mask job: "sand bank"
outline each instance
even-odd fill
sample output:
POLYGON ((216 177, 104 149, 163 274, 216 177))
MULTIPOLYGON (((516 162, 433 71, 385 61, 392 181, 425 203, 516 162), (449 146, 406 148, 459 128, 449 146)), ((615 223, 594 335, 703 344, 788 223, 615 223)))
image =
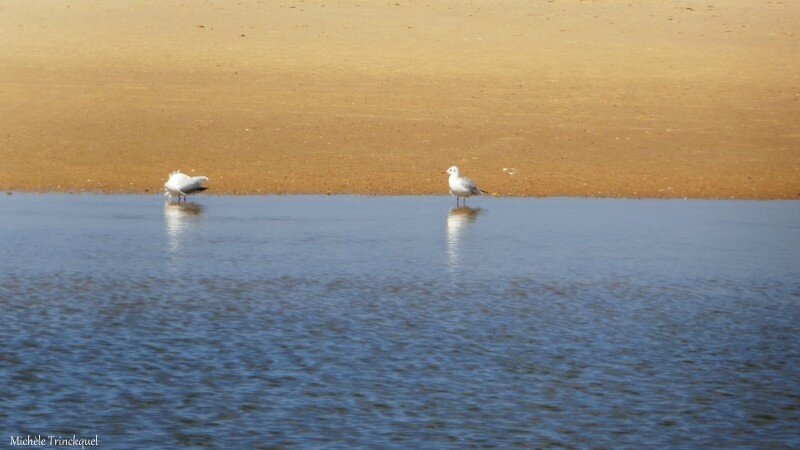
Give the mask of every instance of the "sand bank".
POLYGON ((0 4, 0 190, 148 192, 159 190, 168 172, 176 169, 209 176, 213 193, 303 193, 446 194, 444 169, 455 164, 484 187, 502 195, 647 197, 800 198, 800 43, 795 25, 800 22, 800 2, 742 0, 738 2, 635 1, 463 2, 231 2, 109 1, 32 2, 13 0, 0 4))

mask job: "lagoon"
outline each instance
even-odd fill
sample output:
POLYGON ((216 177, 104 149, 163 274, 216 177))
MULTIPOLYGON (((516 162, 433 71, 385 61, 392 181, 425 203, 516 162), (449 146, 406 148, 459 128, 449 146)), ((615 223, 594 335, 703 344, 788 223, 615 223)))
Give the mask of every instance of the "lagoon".
POLYGON ((0 336, 0 430, 7 436, 31 434, 95 437, 104 448, 314 446, 423 447, 559 447, 799 446, 800 415, 800 201, 760 201, 486 198, 469 200, 469 208, 456 208, 450 197, 277 196, 198 197, 186 204, 165 204, 162 197, 127 195, 16 194, 0 198, 0 306, 4 312, 0 336))

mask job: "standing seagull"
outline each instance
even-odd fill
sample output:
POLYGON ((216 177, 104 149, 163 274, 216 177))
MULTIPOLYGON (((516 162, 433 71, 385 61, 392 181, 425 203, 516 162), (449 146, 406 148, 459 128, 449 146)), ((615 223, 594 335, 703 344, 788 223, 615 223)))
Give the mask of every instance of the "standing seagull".
POLYGON ((463 198, 465 203, 466 198, 474 195, 491 194, 490 192, 480 189, 475 182, 465 177, 461 177, 459 174, 459 170, 456 166, 452 166, 444 172, 450 174, 449 181, 450 194, 457 197, 457 208, 459 204, 459 198, 463 198))
POLYGON ((186 200, 186 196, 190 194, 203 191, 209 189, 202 184, 208 180, 208 178, 204 176, 191 177, 179 171, 177 171, 170 174, 168 179, 164 186, 166 190, 165 194, 171 199, 177 195, 179 203, 182 195, 185 201, 186 200))

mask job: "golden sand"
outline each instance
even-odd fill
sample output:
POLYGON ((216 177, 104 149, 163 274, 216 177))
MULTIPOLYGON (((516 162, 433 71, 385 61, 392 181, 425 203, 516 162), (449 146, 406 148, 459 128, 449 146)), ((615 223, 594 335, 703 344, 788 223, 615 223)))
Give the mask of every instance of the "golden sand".
POLYGON ((648 197, 800 198, 800 1, 567 0, 518 1, 257 1, 253 2, 91 1, 36 2, 5 0, 0 7, 0 190, 34 191, 155 192, 172 170, 209 176, 212 193, 297 193, 446 194, 445 168, 455 164, 484 188, 502 195, 648 197))

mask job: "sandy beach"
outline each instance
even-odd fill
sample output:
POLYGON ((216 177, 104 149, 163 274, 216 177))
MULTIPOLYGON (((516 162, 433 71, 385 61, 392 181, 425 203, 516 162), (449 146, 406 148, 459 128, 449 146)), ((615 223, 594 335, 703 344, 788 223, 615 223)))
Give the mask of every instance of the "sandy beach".
POLYGON ((0 190, 16 191, 157 192, 173 169, 210 177, 211 194, 315 193, 400 194, 447 194, 445 169, 454 164, 486 189, 506 196, 688 197, 693 198, 800 198, 800 3, 787 1, 578 1, 384 2, 270 1, 214 2, 139 1, 39 1, 5 0, 0 9, 0 190))

